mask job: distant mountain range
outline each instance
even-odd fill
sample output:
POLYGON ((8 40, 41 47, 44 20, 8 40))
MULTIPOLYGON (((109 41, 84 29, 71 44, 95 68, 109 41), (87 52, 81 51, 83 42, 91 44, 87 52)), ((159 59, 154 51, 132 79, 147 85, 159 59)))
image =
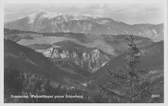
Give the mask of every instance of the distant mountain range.
MULTIPOLYGON (((91 35, 79 33, 71 33, 65 32, 67 33, 62 32, 58 33, 43 33, 31 32, 16 30, 10 30, 5 28, 4 31, 5 35, 4 36, 5 39, 7 39, 11 40, 20 44, 31 48, 35 50, 44 51, 44 50, 49 48, 52 47, 60 46, 60 44, 67 48, 70 47, 77 46, 77 45, 81 47, 93 48, 98 49, 106 53, 107 54, 109 54, 114 57, 126 51, 127 49, 127 42, 126 38, 130 36, 128 35, 116 35, 118 36, 112 35, 91 35), (66 43, 66 41, 72 42, 70 44, 66 43)), ((154 42, 150 39, 146 37, 135 36, 137 40, 136 41, 137 46, 139 47, 143 47, 152 43, 154 42)), ((85 52, 86 49, 82 50, 80 50, 85 52)))
POLYGON ((154 40, 163 40, 163 36, 164 32, 163 29, 163 24, 156 24, 158 25, 150 24, 138 24, 130 25, 123 22, 119 22, 109 18, 100 17, 83 15, 71 14, 64 14, 49 12, 42 11, 37 13, 31 14, 28 16, 13 20, 4 24, 5 28, 21 30, 26 31, 31 31, 47 33, 64 32, 83 33, 87 34, 98 35, 112 35, 127 34, 127 35, 131 34, 150 38, 154 40))

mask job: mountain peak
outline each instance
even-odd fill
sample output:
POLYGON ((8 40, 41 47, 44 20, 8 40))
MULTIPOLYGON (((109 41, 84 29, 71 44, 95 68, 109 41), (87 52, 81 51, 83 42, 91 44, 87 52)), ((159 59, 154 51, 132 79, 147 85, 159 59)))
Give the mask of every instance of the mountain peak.
POLYGON ((41 10, 36 13, 46 13, 46 11, 45 10, 41 10))
POLYGON ((27 16, 23 16, 18 18, 11 21, 5 22, 7 23, 17 21, 19 19, 21 19, 28 18, 29 24, 33 24, 36 18, 39 18, 41 20, 46 19, 44 18, 51 20, 49 19, 60 18, 58 17, 63 18, 64 21, 75 20, 84 20, 97 19, 102 17, 94 15, 86 14, 75 14, 63 13, 51 12, 53 11, 49 12, 51 11, 39 10, 41 11, 37 11, 36 13, 33 13, 27 16))
POLYGON ((38 12, 22 18, 11 22, 5 23, 5 28, 21 30, 29 31, 44 32, 53 32, 51 33, 60 32, 65 32, 82 33, 98 35, 106 34, 109 35, 128 34, 132 34, 140 36, 144 36, 148 37, 152 39, 158 39, 159 37, 159 40, 163 38, 163 25, 158 26, 151 24, 140 24, 130 25, 123 22, 119 22, 115 20, 108 18, 103 18, 86 14, 74 14, 64 13, 50 12, 42 10, 38 12))

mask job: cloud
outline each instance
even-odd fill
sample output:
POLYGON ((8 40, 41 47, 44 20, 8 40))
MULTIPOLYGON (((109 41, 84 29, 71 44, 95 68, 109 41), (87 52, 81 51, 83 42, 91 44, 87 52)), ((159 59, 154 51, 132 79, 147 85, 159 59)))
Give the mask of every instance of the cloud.
POLYGON ((29 15, 30 14, 37 12, 41 10, 56 12, 60 13, 79 14, 86 14, 95 15, 103 17, 108 17, 113 19, 116 20, 122 21, 130 24, 139 23, 147 23, 145 22, 152 23, 159 23, 163 22, 163 6, 159 4, 150 3, 146 4, 132 4, 124 3, 126 4, 121 3, 117 4, 109 4, 87 3, 82 4, 76 3, 67 3, 59 4, 61 3, 57 4, 5 4, 4 12, 5 20, 6 21, 12 20, 12 19, 29 15))

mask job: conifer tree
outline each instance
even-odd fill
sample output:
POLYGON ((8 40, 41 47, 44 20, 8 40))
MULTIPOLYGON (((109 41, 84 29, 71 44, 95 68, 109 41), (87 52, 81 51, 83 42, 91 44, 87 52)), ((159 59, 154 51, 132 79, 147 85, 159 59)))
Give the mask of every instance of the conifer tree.
MULTIPOLYGON (((108 65, 107 64, 106 69, 109 75, 110 75, 112 79, 113 80, 109 79, 109 83, 114 87, 117 89, 126 89, 126 94, 128 95, 123 95, 102 85, 98 84, 100 83, 95 82, 95 85, 97 85, 98 89, 103 92, 111 98, 114 100, 112 101, 117 100, 114 102, 128 102, 130 103, 145 102, 146 98, 150 98, 151 95, 149 91, 150 85, 150 81, 147 79, 143 79, 139 77, 140 72, 139 71, 141 70, 137 70, 136 67, 136 66, 140 61, 141 56, 140 51, 137 47, 135 42, 134 41, 135 39, 132 34, 130 37, 131 38, 126 38, 128 42, 128 52, 126 52, 126 70, 119 70, 126 73, 122 74, 115 73, 116 71, 110 69, 108 65)), ((111 100, 110 101, 111 103, 111 100)))

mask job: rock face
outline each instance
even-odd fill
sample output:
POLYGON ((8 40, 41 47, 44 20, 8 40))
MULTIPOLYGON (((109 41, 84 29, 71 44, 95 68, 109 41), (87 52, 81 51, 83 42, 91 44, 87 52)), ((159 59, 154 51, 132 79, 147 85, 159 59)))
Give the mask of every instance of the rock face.
POLYGON ((163 37, 164 33, 164 28, 163 24, 159 24, 157 25, 153 25, 148 27, 144 29, 140 29, 134 32, 135 35, 137 35, 150 38, 154 40, 163 40, 164 36, 163 37))
POLYGON ((46 57, 53 59, 57 59, 57 60, 59 59, 63 61, 73 61, 74 63, 82 68, 86 69, 90 72, 92 73, 96 72, 99 68, 105 65, 110 59, 107 55, 103 53, 98 49, 93 49, 95 50, 79 53, 74 51, 62 50, 59 48, 52 48, 54 47, 50 48, 42 52, 42 54, 46 57))

